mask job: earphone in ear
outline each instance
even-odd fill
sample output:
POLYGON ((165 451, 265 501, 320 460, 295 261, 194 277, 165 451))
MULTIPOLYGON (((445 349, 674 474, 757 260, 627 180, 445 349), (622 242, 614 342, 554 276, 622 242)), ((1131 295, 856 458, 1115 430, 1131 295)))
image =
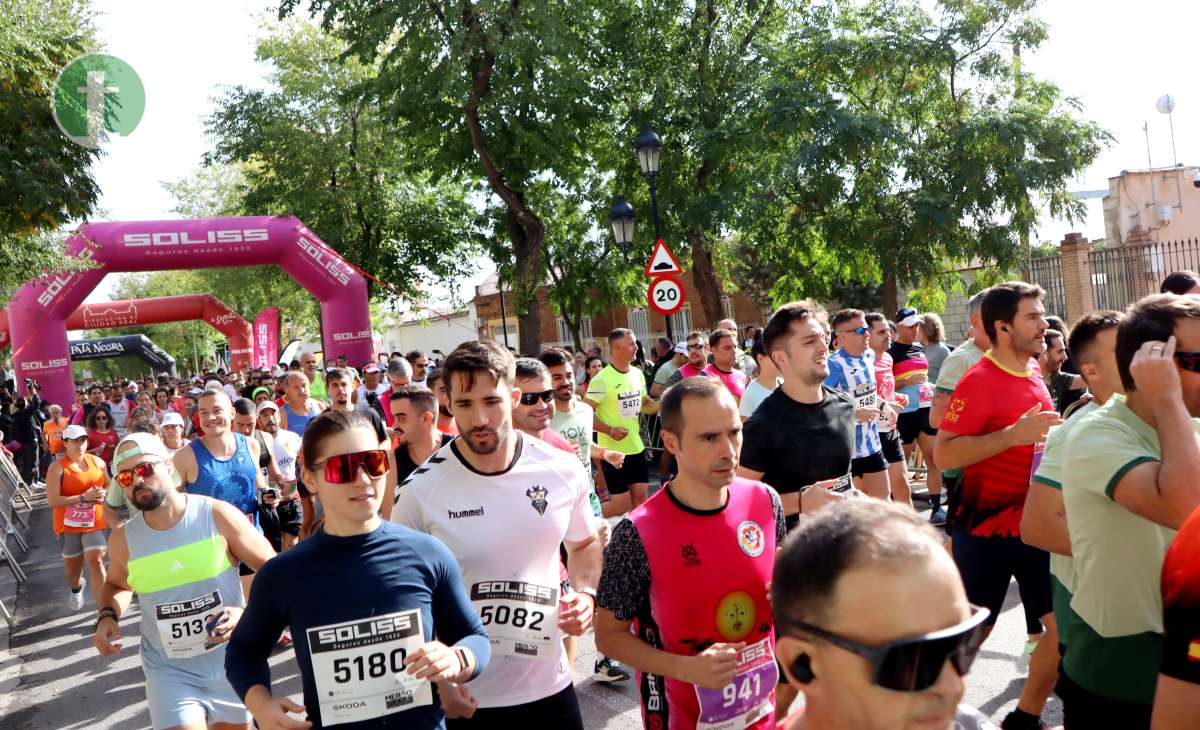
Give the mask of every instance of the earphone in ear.
POLYGON ((791 674, 796 680, 802 684, 809 684, 816 678, 811 667, 811 660, 808 654, 799 654, 790 667, 791 674))

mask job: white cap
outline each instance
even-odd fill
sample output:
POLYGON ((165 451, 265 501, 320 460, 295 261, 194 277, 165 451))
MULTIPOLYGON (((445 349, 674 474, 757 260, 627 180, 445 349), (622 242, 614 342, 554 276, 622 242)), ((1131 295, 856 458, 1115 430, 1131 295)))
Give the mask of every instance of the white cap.
POLYGON ((182 417, 178 412, 170 411, 163 416, 161 424, 162 427, 171 426, 184 426, 184 422, 182 417))
POLYGON ((271 369, 271 375, 276 378, 280 377, 284 374, 284 370, 280 366, 276 365, 271 369))
POLYGON ((682 341, 674 345, 674 353, 678 354, 687 355, 688 353, 687 346, 686 342, 682 341))
POLYGON ((208 390, 210 389, 223 390, 224 388, 223 384, 217 380, 210 380, 204 383, 204 389, 208 390))
POLYGON ((189 395, 193 396, 197 396, 201 395, 204 391, 199 388, 193 388, 189 391, 189 395))
POLYGON ((114 474, 117 465, 126 460, 141 455, 151 456, 166 459, 171 457, 170 452, 160 438, 153 434, 139 432, 126 435, 118 444, 115 449, 112 464, 114 474))
POLYGON ((362 371, 364 374, 373 373, 378 373, 380 369, 376 363, 370 363, 365 365, 362 371))
POLYGON ((87 436, 86 429, 82 426, 75 424, 69 425, 63 430, 62 437, 65 440, 72 440, 87 436))
POLYGON ((257 406, 257 413, 260 414, 267 410, 278 410, 277 404, 273 401, 268 399, 264 401, 257 406))

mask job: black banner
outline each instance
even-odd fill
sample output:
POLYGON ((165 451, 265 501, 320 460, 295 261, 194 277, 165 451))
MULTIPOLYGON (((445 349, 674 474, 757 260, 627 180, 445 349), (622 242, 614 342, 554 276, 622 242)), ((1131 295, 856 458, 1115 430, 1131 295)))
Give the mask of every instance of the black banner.
POLYGON ((127 355, 137 357, 149 365, 156 373, 165 371, 176 376, 176 362, 174 358, 155 345, 150 339, 143 335, 125 335, 84 340, 73 340, 69 341, 71 360, 77 361, 119 357, 127 355))

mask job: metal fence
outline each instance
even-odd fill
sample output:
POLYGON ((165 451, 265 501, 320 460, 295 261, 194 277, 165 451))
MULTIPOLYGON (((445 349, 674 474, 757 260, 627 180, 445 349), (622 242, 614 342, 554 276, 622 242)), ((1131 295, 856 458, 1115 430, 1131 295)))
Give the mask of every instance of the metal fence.
POLYGON ((1200 270, 1200 239, 1187 239, 1178 241, 1161 242, 1094 250, 1088 254, 1093 286, 1093 303, 1096 308, 1121 310, 1144 296, 1158 292, 1162 281, 1169 273, 1181 270, 1200 270))
POLYGON ((1046 292, 1043 302, 1047 314, 1057 315, 1065 320, 1068 316, 1066 307, 1065 288, 1063 282, 1060 256, 1055 255, 1030 259, 1028 268, 1025 275, 1025 281, 1041 286, 1046 292))
MULTIPOLYGON (((6 453, 0 451, 0 558, 6 562, 18 585, 26 581, 27 577, 14 553, 17 548, 23 553, 28 552, 28 546, 22 534, 29 525, 28 513, 32 510, 33 493, 29 486, 22 480, 15 465, 6 453), (9 537, 15 542, 16 549, 10 549, 9 537)), ((16 619, 0 600, 0 614, 11 627, 16 619)))

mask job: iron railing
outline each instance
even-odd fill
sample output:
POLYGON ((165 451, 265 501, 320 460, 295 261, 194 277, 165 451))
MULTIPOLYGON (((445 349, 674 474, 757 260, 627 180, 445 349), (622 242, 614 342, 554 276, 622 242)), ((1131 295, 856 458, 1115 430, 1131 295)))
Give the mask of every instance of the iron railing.
MULTIPOLYGON (((15 465, 5 452, 0 451, 0 558, 6 562, 18 585, 26 582, 27 577, 9 544, 10 536, 22 553, 27 553, 29 548, 22 534, 29 525, 28 514, 32 509, 33 492, 21 478, 15 465)), ((0 614, 11 627, 15 623, 15 618, 1 600, 0 602, 0 614)))
POLYGON ((1067 316, 1065 289, 1062 276, 1061 259, 1058 255, 1030 259, 1028 268, 1025 274, 1025 281, 1041 286, 1046 292, 1043 303, 1047 314, 1056 315, 1066 320, 1067 316))
POLYGON ((1158 293, 1162 280, 1170 273, 1181 270, 1200 270, 1200 239, 1161 242, 1094 250, 1089 253, 1093 290, 1093 303, 1096 308, 1122 310, 1132 303, 1150 294, 1158 293))

